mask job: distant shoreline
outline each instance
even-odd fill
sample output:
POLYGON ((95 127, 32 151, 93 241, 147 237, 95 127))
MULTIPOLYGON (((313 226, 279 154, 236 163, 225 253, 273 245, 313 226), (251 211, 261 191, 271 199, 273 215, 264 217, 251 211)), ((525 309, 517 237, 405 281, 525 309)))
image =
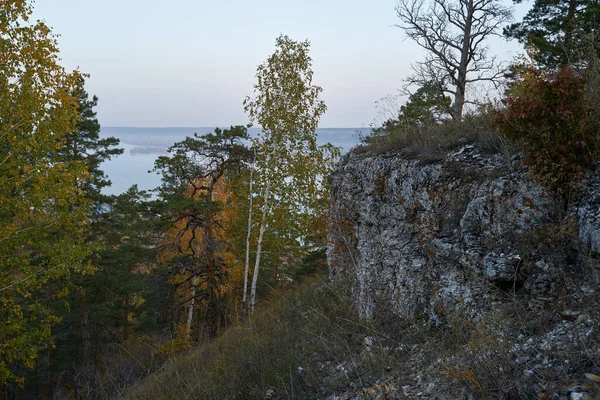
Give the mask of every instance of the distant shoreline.
POLYGON ((164 155, 168 153, 167 148, 159 146, 137 146, 129 150, 131 155, 144 154, 160 155, 164 155))
MULTIPOLYGON (((211 127, 209 126, 201 126, 197 127, 189 126, 161 126, 153 127, 131 126, 110 126, 102 126, 102 129, 130 129, 141 130, 145 129, 152 130, 161 130, 165 129, 186 130, 200 129, 205 130, 214 130, 215 128, 226 129, 230 127, 231 125, 211 127)), ((367 127, 320 127, 316 130, 370 130, 373 128, 367 127)), ((251 130, 261 130, 261 127, 254 126, 249 128, 251 130)))

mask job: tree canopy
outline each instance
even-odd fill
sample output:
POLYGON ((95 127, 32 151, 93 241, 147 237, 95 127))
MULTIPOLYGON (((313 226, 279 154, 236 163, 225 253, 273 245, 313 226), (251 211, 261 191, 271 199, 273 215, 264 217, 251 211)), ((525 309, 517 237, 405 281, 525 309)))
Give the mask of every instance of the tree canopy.
MULTIPOLYGON (((534 50, 534 59, 542 66, 553 69, 564 67, 569 64, 576 65, 585 60, 589 60, 591 55, 600 55, 600 48, 598 41, 598 29, 600 22, 600 6, 596 0, 535 0, 532 7, 520 22, 515 23, 505 28, 504 33, 507 38, 516 39, 525 46, 532 46, 534 50)), ((517 4, 523 0, 515 0, 517 4)))
POLYGON ((12 366, 19 362, 28 367, 34 366, 39 348, 48 345, 52 326, 58 319, 47 305, 47 296, 54 298, 66 296, 66 292, 58 287, 56 292, 40 294, 40 290, 51 281, 64 280, 74 273, 81 273, 89 270, 82 261, 88 253, 82 242, 87 223, 86 217, 89 203, 86 199, 83 184, 88 177, 84 162, 60 160, 59 154, 69 133, 77 129, 77 98, 72 95, 80 78, 79 73, 68 73, 58 63, 58 50, 55 37, 43 22, 30 23, 29 18, 33 8, 29 2, 17 0, 3 1, 0 13, 0 126, 0 235, 0 384, 13 380, 20 381, 12 366))
POLYGON ((502 74, 503 70, 493 57, 488 57, 485 41, 498 33, 504 23, 510 20, 512 12, 498 0, 400 0, 396 8, 397 15, 402 22, 398 26, 404 30, 407 36, 427 51, 425 60, 413 65, 414 75, 408 78, 407 82, 421 87, 433 83, 454 98, 452 118, 459 121, 462 117, 464 105, 467 101, 466 96, 467 88, 478 82, 495 82, 502 74))
POLYGON ((306 41, 297 42, 282 34, 276 40, 276 50, 265 62, 257 67, 257 82, 254 86, 254 96, 245 98, 244 106, 251 120, 262 126, 262 133, 254 143, 257 150, 256 165, 256 186, 262 196, 260 227, 256 258, 253 274, 251 307, 253 308, 261 254, 263 236, 268 224, 274 225, 277 218, 281 230, 293 231, 292 238, 301 240, 307 239, 315 227, 314 221, 323 213, 326 205, 325 179, 333 165, 333 161, 339 154, 339 150, 330 144, 317 145, 316 131, 319 120, 326 110, 326 104, 320 99, 321 87, 313 84, 312 60, 309 55, 310 42, 306 41))
POLYGON ((206 303, 209 336, 215 337, 218 327, 217 303, 219 286, 222 282, 222 276, 228 266, 219 256, 219 252, 225 245, 223 235, 218 233, 223 230, 219 217, 223 209, 223 201, 217 198, 218 185, 227 173, 240 168, 250 157, 250 152, 243 142, 248 139, 247 128, 242 125, 223 130, 218 128, 212 133, 201 136, 195 135, 173 145, 169 150, 174 154, 170 157, 164 156, 158 158, 155 164, 155 170, 162 172, 163 182, 159 190, 162 201, 159 205, 165 224, 163 229, 170 238, 164 241, 166 248, 171 248, 173 256, 171 266, 174 273, 185 274, 184 302, 189 304, 186 332, 189 336, 194 311, 199 298, 206 303))

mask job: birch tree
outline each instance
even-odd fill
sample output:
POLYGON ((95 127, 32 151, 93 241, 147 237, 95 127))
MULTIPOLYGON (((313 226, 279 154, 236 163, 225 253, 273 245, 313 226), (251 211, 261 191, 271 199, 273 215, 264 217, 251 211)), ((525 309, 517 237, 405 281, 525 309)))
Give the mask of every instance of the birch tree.
POLYGON ((427 84, 439 88, 442 95, 447 94, 454 98, 452 116, 453 120, 461 120, 465 103, 467 103, 466 94, 467 87, 479 82, 495 82, 502 77, 504 70, 494 57, 488 57, 485 41, 493 36, 499 36, 500 30, 512 17, 512 10, 504 6, 500 0, 400 0, 396 7, 396 11, 401 23, 397 25, 405 31, 406 36, 414 41, 426 51, 425 59, 413 65, 414 75, 408 78, 408 83, 417 85, 421 87, 427 84))
MULTIPOLYGON (((254 96, 245 98, 244 107, 251 120, 262 127, 262 132, 254 144, 257 154, 253 177, 255 186, 258 190, 260 202, 257 246, 250 293, 250 311, 254 313, 257 286, 265 233, 274 217, 272 212, 274 203, 289 222, 295 226, 295 231, 299 240, 308 237, 311 225, 307 221, 317 216, 324 208, 325 187, 324 180, 333 164, 333 160, 339 155, 339 150, 330 144, 318 146, 316 132, 320 117, 326 112, 326 104, 319 98, 323 88, 313 84, 312 61, 308 53, 310 44, 308 40, 297 42, 282 34, 276 40, 276 50, 265 62, 257 67, 257 82, 254 86, 254 96)), ((252 229, 252 222, 250 218, 248 229, 252 229)))
POLYGON ((252 226, 253 202, 253 179, 254 171, 256 160, 256 151, 254 151, 254 156, 252 162, 250 166, 249 176, 248 205, 248 216, 246 238, 245 259, 244 278, 243 287, 242 308, 242 312, 245 314, 247 310, 248 279, 250 260, 250 250, 252 226))

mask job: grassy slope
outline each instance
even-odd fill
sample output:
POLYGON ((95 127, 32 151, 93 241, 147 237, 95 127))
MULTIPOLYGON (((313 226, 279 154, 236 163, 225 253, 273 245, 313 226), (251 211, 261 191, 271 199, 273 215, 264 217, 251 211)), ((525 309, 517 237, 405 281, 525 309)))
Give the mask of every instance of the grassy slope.
POLYGON ((214 342, 206 344, 175 357, 162 370, 140 384, 125 397, 135 399, 162 399, 185 398, 220 399, 236 398, 243 399, 263 398, 271 387, 280 398, 320 398, 326 394, 344 390, 345 386, 369 376, 380 375, 382 371, 370 371, 374 366, 362 359, 362 339, 373 330, 372 324, 364 324, 356 318, 346 300, 317 277, 304 282, 297 288, 279 297, 266 309, 261 311, 253 320, 231 329, 214 342), (358 366, 349 374, 337 374, 329 369, 354 360, 358 366))

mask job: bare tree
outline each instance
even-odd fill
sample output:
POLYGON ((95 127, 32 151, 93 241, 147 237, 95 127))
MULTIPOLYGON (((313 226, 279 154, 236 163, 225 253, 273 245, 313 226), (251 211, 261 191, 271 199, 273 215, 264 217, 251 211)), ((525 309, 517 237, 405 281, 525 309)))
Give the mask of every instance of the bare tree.
POLYGON ((402 23, 396 26, 403 28, 407 36, 428 52, 424 60, 413 65, 414 75, 408 78, 407 83, 422 86, 434 82, 441 92, 451 95, 454 99, 452 114, 453 120, 461 120, 466 100, 465 96, 467 87, 476 82, 497 82, 503 72, 502 66, 496 62, 496 57, 489 58, 484 41, 491 36, 499 36, 499 29, 512 18, 512 9, 504 6, 499 0, 400 0, 395 9, 402 23))

